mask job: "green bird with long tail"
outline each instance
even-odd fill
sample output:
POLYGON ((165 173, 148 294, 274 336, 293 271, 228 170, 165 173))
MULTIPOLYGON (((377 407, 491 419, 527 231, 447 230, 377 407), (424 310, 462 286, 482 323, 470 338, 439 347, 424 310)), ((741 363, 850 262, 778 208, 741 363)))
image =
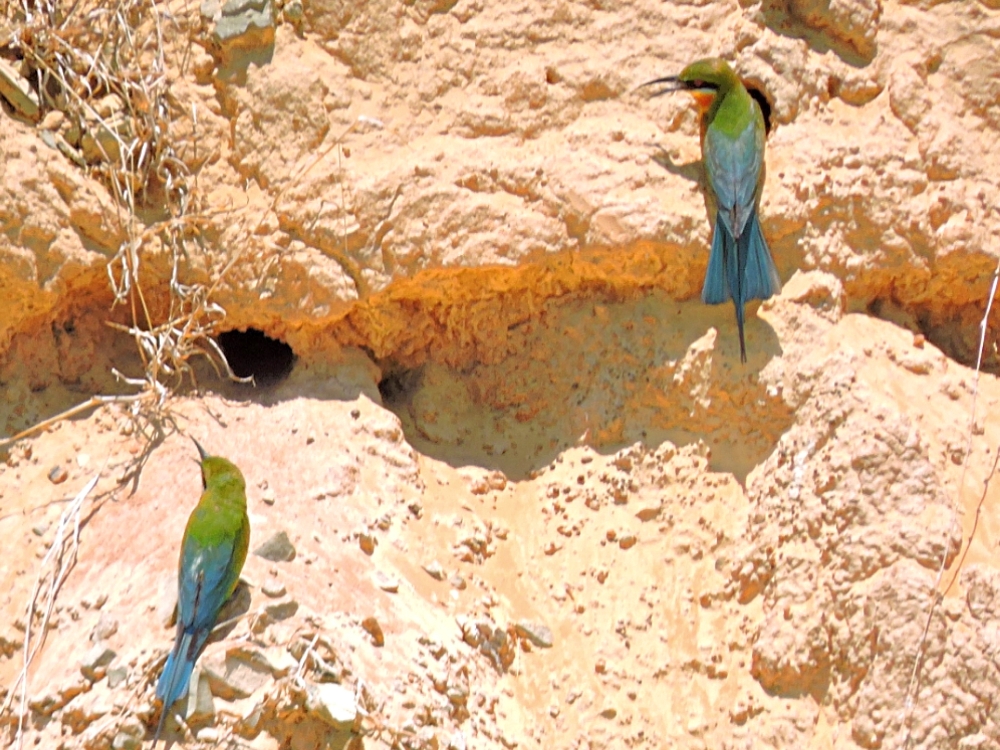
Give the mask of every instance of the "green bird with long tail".
POLYGON ((741 362, 747 362, 744 329, 745 305, 751 299, 767 299, 781 290, 780 278, 760 227, 758 209, 764 178, 765 123, 760 107, 728 64, 719 58, 706 58, 690 64, 677 75, 654 80, 642 85, 669 84, 653 96, 681 90, 691 92, 702 112, 702 150, 709 195, 715 214, 711 252, 702 292, 702 300, 708 304, 720 304, 732 299, 735 307, 740 344, 741 362))
POLYGON ((156 697, 162 700, 163 708, 153 742, 154 747, 159 739, 170 707, 187 692, 194 665, 215 626, 220 610, 234 592, 248 552, 250 531, 244 477, 236 466, 224 458, 208 455, 199 443, 194 441, 199 452, 204 490, 197 506, 189 517, 182 542, 179 564, 179 581, 177 631, 174 645, 157 684, 156 697))

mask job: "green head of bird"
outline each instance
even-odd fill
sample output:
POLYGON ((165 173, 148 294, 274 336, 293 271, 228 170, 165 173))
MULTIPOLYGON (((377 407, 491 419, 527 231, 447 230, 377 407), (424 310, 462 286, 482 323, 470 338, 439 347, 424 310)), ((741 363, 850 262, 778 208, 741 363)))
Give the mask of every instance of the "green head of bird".
POLYGON ((712 106, 719 94, 723 95, 733 88, 742 85, 734 71, 724 59, 712 57, 699 60, 690 64, 677 75, 664 77, 647 82, 643 86, 666 84, 666 86, 652 95, 657 96, 676 91, 687 91, 692 94, 701 109, 705 110, 712 106))
POLYGON ((245 492, 245 480, 239 469, 230 461, 222 457, 209 455, 196 439, 192 438, 199 452, 203 483, 203 488, 225 485, 236 490, 241 494, 245 492))
POLYGON ((686 91, 693 96, 701 113, 711 119, 714 109, 729 92, 735 90, 746 91, 759 107, 764 120, 765 132, 769 134, 772 126, 771 115, 771 104, 764 93, 756 87, 748 85, 739 78, 731 66, 721 58, 711 57, 698 60, 685 67, 678 75, 664 77, 647 82, 640 86, 664 85, 664 87, 651 95, 655 97, 675 91, 686 91))

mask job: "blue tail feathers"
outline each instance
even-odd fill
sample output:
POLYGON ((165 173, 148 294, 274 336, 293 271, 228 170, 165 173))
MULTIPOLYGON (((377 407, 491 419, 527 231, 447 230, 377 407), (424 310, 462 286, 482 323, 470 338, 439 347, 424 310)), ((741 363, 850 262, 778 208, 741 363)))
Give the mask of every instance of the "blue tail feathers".
POLYGON ((162 700, 162 712, 153 742, 155 747, 161 733, 171 706, 187 693, 194 665, 207 640, 210 631, 204 632, 182 630, 178 635, 156 687, 156 697, 162 700))
POLYGON ((734 238, 725 225, 721 217, 717 214, 713 235, 711 252, 702 292, 702 299, 707 304, 719 304, 732 299, 735 307, 742 362, 746 362, 744 331, 744 309, 747 301, 755 299, 767 299, 780 290, 781 281, 760 227, 756 209, 751 212, 740 238, 734 238))

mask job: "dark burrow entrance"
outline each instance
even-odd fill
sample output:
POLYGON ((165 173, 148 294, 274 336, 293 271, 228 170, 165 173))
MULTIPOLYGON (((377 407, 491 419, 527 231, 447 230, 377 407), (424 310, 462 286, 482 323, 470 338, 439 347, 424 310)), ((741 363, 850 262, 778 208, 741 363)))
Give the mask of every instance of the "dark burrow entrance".
POLYGON ((257 387, 266 387, 274 385, 286 378, 292 371, 295 360, 295 354, 291 347, 283 341, 271 338, 258 329, 250 328, 245 331, 233 330, 219 334, 217 341, 233 372, 240 377, 253 377, 257 387))

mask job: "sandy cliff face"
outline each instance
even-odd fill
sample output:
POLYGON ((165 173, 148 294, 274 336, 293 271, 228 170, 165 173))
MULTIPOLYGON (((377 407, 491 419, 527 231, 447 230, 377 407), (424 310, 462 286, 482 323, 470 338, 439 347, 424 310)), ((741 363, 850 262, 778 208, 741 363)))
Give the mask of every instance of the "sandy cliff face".
MULTIPOLYGON (((247 476, 253 539, 232 623, 207 650, 177 741, 258 748, 375 747, 985 748, 1000 745, 998 494, 988 482, 1000 437, 990 416, 1000 397, 996 377, 972 372, 990 280, 1000 254, 1000 186, 992 154, 1000 131, 1000 11, 995 2, 527 3, 287 1, 283 4, 170 4, 129 17, 151 99, 124 102, 85 87, 36 113, 18 99, 0 120, 0 431, 10 435, 93 395, 128 392, 112 371, 139 378, 153 355, 115 327, 150 312, 145 327, 210 321, 216 332, 254 328, 290 345, 296 358, 288 377, 262 388, 220 383, 203 362, 194 370, 204 391, 170 395, 152 420, 127 404, 107 405, 5 448, 0 469, 0 699, 3 736, 49 748, 137 748, 157 716, 152 687, 168 646, 178 540, 199 488, 188 435, 237 463, 247 476), (748 364, 740 365, 732 308, 699 303, 710 235, 700 179, 697 114, 682 96, 649 99, 634 87, 710 53, 725 56, 773 105, 761 215, 785 289, 748 313, 748 364), (110 122, 163 157, 143 190, 103 125, 110 122), (126 270, 138 281, 122 305, 112 302, 126 270), (48 634, 23 684, 17 677, 45 627, 48 634), (120 189, 136 180, 134 211, 120 189)), ((42 24, 11 11, 1 41, 15 81, 37 89, 42 24)), ((93 40, 70 22, 52 36, 82 48, 93 40)), ((996 372, 995 313, 990 315, 984 364, 996 372)))

